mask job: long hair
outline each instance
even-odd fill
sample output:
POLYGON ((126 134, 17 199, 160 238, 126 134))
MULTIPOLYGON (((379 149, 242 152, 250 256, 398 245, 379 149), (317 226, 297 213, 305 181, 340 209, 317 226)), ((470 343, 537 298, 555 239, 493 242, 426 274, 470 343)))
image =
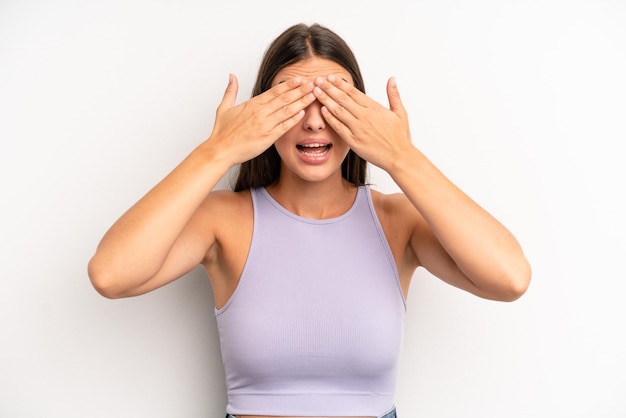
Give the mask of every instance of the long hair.
MULTIPOLYGON (((298 24, 289 28, 274 40, 265 53, 257 77, 252 96, 258 95, 270 89, 274 78, 281 69, 304 59, 315 56, 331 60, 345 68, 351 75, 357 89, 365 94, 365 87, 358 63, 353 53, 345 41, 332 31, 318 24, 308 26, 304 24, 298 24)), ((277 182, 280 175, 281 161, 274 144, 264 152, 258 156, 240 165, 235 185, 233 191, 241 191, 251 188, 268 186, 277 182)), ((349 182, 357 186, 365 185, 366 181, 366 161, 350 150, 342 163, 342 176, 349 182)))

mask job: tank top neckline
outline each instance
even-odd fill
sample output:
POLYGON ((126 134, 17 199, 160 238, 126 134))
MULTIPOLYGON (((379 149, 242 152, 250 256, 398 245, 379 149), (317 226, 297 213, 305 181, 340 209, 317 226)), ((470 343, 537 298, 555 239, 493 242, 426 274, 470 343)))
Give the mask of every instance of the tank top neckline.
POLYGON ((323 219, 316 219, 303 217, 292 212, 283 206, 269 193, 265 187, 260 188, 262 196, 268 200, 274 208, 284 215, 295 220, 306 223, 322 225, 323 224, 329 224, 339 222, 347 218, 355 211, 362 196, 367 187, 368 186, 361 186, 357 188, 357 192, 354 201, 348 210, 342 214, 335 217, 323 219))

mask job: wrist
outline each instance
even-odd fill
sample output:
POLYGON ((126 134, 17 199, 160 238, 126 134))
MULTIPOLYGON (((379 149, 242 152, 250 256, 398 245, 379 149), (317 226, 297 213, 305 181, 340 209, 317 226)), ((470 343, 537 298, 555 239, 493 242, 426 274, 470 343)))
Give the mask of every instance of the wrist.
POLYGON ((418 149, 414 146, 410 146, 398 153, 390 162, 389 167, 386 171, 393 177, 400 176, 414 171, 428 161, 425 155, 418 149))
POLYGON ((224 173, 237 164, 230 159, 228 153, 224 151, 219 147, 215 145, 215 141, 211 137, 200 144, 192 151, 191 156, 201 162, 203 166, 211 167, 223 171, 224 173))

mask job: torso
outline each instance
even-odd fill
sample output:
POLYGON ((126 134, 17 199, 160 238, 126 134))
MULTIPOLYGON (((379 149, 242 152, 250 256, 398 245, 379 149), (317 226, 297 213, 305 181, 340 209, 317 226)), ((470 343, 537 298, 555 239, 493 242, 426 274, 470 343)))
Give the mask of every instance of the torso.
MULTIPOLYGON (((253 207, 249 190, 237 193, 223 191, 219 197, 221 204, 212 206, 220 206, 219 215, 222 220, 215 227, 216 243, 209 249, 203 263, 212 284, 216 308, 221 308, 228 300, 237 287, 238 281, 246 261, 252 238, 253 224, 253 207)), ((412 229, 406 225, 408 221, 406 212, 407 200, 403 195, 387 195, 371 190, 372 198, 376 212, 396 262, 404 295, 407 296, 411 278, 419 263, 408 247, 412 229)))
MULTIPOLYGON (((253 223, 253 209, 251 196, 249 191, 239 192, 220 192, 221 205, 212 205, 220 208, 218 215, 222 221, 215 228, 216 243, 209 249, 203 263, 212 284, 215 300, 215 305, 218 309, 225 305, 237 287, 241 273, 245 265, 252 239, 253 223)), ((371 190, 373 204, 397 265, 403 292, 406 298, 411 278, 417 266, 417 262, 408 247, 411 232, 411 228, 406 228, 406 220, 402 208, 406 206, 406 198, 401 195, 387 195, 371 190)), ((245 416, 245 418, 271 418, 262 416, 245 416)), ((371 418, 369 417, 348 417, 352 418, 371 418)), ((300 418, 298 417, 283 417, 287 418, 300 418)))

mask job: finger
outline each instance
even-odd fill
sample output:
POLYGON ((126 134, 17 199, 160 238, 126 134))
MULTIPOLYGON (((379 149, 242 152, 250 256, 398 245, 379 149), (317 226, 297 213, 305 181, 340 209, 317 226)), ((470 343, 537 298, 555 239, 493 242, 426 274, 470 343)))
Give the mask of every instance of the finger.
POLYGON ((300 110, 300 111, 288 118, 288 119, 284 120, 277 125, 274 130, 277 135, 277 139, 288 131, 293 127, 303 118, 305 114, 305 110, 300 110))
POLYGON ((326 106, 322 106, 321 111, 322 114, 329 126, 342 138, 351 146, 351 140, 353 136, 353 133, 347 125, 345 124, 330 111, 326 106))
POLYGON ((289 79, 274 86, 268 90, 258 96, 259 103, 264 104, 268 104, 277 99, 285 101, 289 101, 283 97, 284 95, 291 92, 300 90, 304 92, 307 88, 305 83, 299 77, 295 77, 289 79))
MULTIPOLYGON (((286 91, 280 95, 275 98, 272 104, 275 108, 281 107, 295 102, 304 98, 308 95, 312 95, 312 93, 314 86, 312 82, 303 83, 293 89, 286 91)), ((315 98, 313 94, 313 99, 315 98)))
POLYGON ((305 108, 315 100, 315 96, 312 93, 313 87, 313 83, 304 83, 298 78, 293 78, 279 84, 256 98, 253 99, 255 105, 261 108, 259 111, 263 114, 265 118, 270 118, 269 123, 278 124, 291 117, 301 110, 305 108))
POLYGON ((332 97, 342 105, 347 106, 352 102, 358 105, 366 108, 371 105, 372 100, 368 97, 351 83, 337 75, 331 74, 327 76, 326 80, 321 79, 322 83, 320 87, 328 93, 332 97))
MULTIPOLYGON (((345 125, 349 125, 357 119, 355 115, 350 112, 344 105, 343 103, 336 101, 342 98, 335 99, 335 97, 331 97, 327 92, 317 85, 314 90, 314 94, 323 106, 332 116, 334 118, 338 120, 345 125)), ((344 102, 345 104, 345 97, 344 102)))
POLYGON ((310 92, 301 97, 302 92, 298 92, 296 96, 292 94, 290 98, 291 102, 285 103, 287 99, 283 98, 278 102, 282 105, 279 107, 274 107, 268 117, 278 123, 290 118, 306 108, 317 99, 312 92, 310 92))
POLYGON ((405 109, 402 102, 397 84, 395 77, 391 77, 388 81, 387 86, 387 94, 389 102, 390 110, 396 113, 400 113, 402 114, 406 113, 405 109))
POLYGON ((235 105, 239 86, 238 85, 238 79, 232 72, 229 76, 229 81, 227 86, 222 100, 217 110, 218 112, 222 110, 234 107, 235 105))

